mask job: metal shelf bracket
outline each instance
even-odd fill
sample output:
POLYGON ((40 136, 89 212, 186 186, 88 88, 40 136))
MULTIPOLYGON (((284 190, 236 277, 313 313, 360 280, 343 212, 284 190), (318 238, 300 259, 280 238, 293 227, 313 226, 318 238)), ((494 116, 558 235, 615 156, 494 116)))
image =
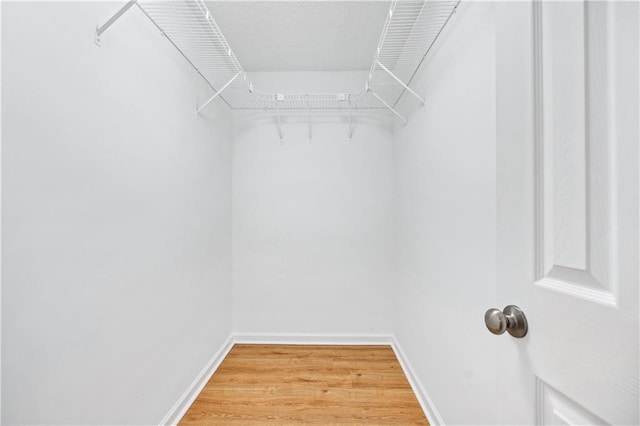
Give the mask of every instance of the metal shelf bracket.
POLYGON ((310 95, 308 94, 306 95, 307 103, 307 111, 308 131, 308 138, 311 143, 312 137, 312 133, 311 114, 311 110, 310 95))
POLYGON ((398 112, 390 105, 385 101, 377 94, 372 90, 370 88, 369 90, 378 101, 380 102, 388 109, 392 112, 399 118, 403 121, 405 125, 408 123, 408 120, 398 112))
MULTIPOLYGON (((277 119, 277 127, 280 143, 283 144, 283 136, 281 120, 280 111, 278 104, 278 100, 276 99, 275 107, 276 111, 277 119)), ((279 96, 281 95, 276 95, 279 96)))
POLYGON ((420 96, 413 90, 408 86, 399 78, 379 61, 377 59, 376 61, 377 65, 383 69, 386 72, 401 85, 410 93, 418 99, 423 105, 425 104, 425 100, 420 96))
POLYGON ((199 108, 197 109, 196 113, 198 114, 206 107, 228 87, 234 82, 241 73, 242 72, 237 73, 210 98, 199 108))
POLYGON ((109 28, 127 11, 134 5, 137 4, 137 0, 130 0, 119 10, 105 23, 103 25, 96 28, 95 37, 95 43, 100 47, 102 47, 101 38, 102 34, 109 28))
POLYGON ((347 100, 348 106, 348 135, 350 141, 352 138, 352 125, 351 106, 350 95, 348 95, 348 102, 347 100))

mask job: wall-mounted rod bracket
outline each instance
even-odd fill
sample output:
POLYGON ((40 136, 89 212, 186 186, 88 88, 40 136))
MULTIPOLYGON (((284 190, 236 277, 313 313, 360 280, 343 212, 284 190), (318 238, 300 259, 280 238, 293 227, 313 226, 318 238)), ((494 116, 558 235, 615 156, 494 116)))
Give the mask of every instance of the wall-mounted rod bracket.
POLYGON ((236 74, 225 84, 210 98, 200 107, 197 109, 196 113, 198 114, 210 103, 217 97, 229 86, 234 82, 241 73, 242 72, 239 72, 236 74))
POLYGON ((307 97, 307 110, 308 130, 308 137, 310 142, 312 139, 312 134, 311 115, 311 109, 310 98, 308 94, 307 97))
POLYGON ((348 95, 348 136, 350 141, 352 138, 352 123, 351 108, 350 95, 348 95))
POLYGON ((281 145, 283 142, 283 138, 282 127, 281 123, 280 110, 278 104, 278 100, 276 100, 275 106, 276 110, 277 120, 277 126, 279 138, 281 145))
POLYGON ((379 101, 399 118, 403 121, 405 125, 408 123, 408 120, 405 118, 399 113, 390 105, 386 102, 376 93, 373 90, 369 89, 369 90, 373 95, 379 101))
POLYGON ((112 25, 128 10, 135 4, 137 4, 137 0, 130 0, 119 10, 105 23, 101 26, 96 28, 95 39, 96 44, 101 47, 102 46, 101 41, 101 37, 104 32, 112 25))
POLYGON ((379 66, 393 78, 409 92, 417 98, 423 105, 425 104, 425 100, 420 96, 400 79, 386 67, 380 62, 381 61, 376 60, 377 65, 379 66))

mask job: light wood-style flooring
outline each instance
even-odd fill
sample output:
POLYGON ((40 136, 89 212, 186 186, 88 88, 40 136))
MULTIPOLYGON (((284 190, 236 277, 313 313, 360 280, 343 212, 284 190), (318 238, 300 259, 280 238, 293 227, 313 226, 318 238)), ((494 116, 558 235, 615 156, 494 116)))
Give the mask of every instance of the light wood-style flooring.
POLYGON ((306 424, 429 425, 411 388, 390 346, 318 346, 296 345, 257 345, 237 344, 232 349, 181 421, 180 425, 199 424, 306 424))

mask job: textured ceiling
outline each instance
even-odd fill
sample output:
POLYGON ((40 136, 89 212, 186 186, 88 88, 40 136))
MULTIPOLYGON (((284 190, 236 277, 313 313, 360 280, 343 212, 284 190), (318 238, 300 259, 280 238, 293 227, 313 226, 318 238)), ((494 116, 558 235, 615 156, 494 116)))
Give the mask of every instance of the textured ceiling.
POLYGON ((369 70, 389 6, 390 1, 310 1, 306 0, 288 1, 250 1, 228 0, 206 2, 216 22, 222 31, 245 71, 318 71, 369 70))

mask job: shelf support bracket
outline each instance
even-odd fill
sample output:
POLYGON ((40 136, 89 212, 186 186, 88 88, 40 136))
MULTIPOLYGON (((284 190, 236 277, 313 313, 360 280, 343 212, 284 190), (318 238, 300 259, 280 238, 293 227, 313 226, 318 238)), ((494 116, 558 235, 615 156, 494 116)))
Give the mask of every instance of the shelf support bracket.
POLYGON ((423 105, 425 104, 425 100, 414 91, 401 80, 379 61, 377 59, 376 62, 378 66, 379 66, 393 78, 408 91, 418 99, 423 105))
POLYGON ((308 94, 307 97, 307 109, 308 129, 308 137, 310 142, 312 139, 312 134, 311 115, 311 111, 310 98, 308 94))
POLYGON ((101 47, 102 46, 101 41, 101 37, 104 32, 112 25, 128 10, 135 4, 137 4, 137 0, 130 0, 119 10, 105 23, 101 26, 96 28, 95 39, 96 44, 101 47))
POLYGON ((408 120, 406 119, 399 113, 390 105, 386 102, 376 93, 373 90, 369 89, 369 90, 374 96, 377 99, 387 108, 403 121, 405 125, 408 123, 408 120))
POLYGON ((283 136, 281 123, 280 110, 278 105, 278 101, 276 99, 276 107, 277 122, 277 126, 280 142, 282 145, 283 141, 283 136))
POLYGON ((348 95, 348 102, 347 100, 348 106, 348 135, 350 141, 352 138, 352 121, 351 110, 350 95, 348 95))
POLYGON ((211 102, 212 101, 219 96, 222 91, 231 85, 240 74, 241 73, 237 73, 237 74, 233 76, 233 78, 225 83, 226 84, 219 89, 212 97, 210 97, 208 101, 202 104, 202 106, 196 110, 196 114, 200 114, 200 110, 201 111, 207 107, 211 102))
POLYGON ((228 86, 232 84, 241 73, 242 72, 239 72, 233 77, 224 85, 210 98, 199 108, 197 109, 196 113, 199 114, 202 110, 225 90, 228 86))

